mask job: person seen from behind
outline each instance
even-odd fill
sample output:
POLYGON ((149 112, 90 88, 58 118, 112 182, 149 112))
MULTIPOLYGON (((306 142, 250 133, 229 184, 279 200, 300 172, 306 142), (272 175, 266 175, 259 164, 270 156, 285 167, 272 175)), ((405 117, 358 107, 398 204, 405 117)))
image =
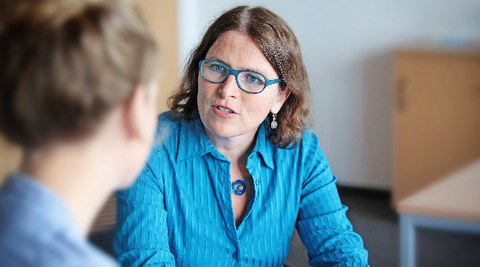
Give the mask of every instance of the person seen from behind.
POLYGON ((156 128, 156 100, 159 63, 156 45, 146 26, 130 1, 118 0, 10 0, 4 1, 0 19, 0 133, 23 149, 23 156, 19 171, 8 175, 0 189, 0 267, 44 267, 95 266, 102 267, 117 266, 116 261, 89 243, 85 237, 96 215, 112 192, 130 185, 143 167, 151 148, 156 128))

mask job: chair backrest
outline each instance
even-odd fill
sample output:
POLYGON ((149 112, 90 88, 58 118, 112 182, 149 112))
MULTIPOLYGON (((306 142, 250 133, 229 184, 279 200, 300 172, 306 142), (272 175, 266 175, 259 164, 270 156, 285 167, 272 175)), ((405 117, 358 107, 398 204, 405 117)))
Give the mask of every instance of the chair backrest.
POLYGON ((112 245, 115 230, 116 212, 116 198, 113 194, 107 201, 99 213, 89 232, 89 240, 95 245, 110 255, 114 255, 112 245))

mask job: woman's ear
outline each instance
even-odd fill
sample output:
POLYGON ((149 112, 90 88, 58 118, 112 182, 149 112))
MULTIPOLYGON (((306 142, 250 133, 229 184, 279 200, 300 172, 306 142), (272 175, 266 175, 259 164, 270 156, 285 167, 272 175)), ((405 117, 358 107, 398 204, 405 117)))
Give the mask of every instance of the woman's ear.
POLYGON ((157 122, 156 115, 157 117, 157 102, 158 84, 156 80, 146 86, 142 85, 137 86, 131 93, 131 94, 124 102, 122 107, 123 111, 123 122, 128 138, 138 139, 136 140, 150 145, 152 144, 157 122))
POLYGON ((285 102, 288 98, 291 93, 291 91, 288 87, 283 90, 279 90, 279 92, 275 101, 271 109, 271 112, 274 113, 278 113, 281 108, 285 102))
POLYGON ((143 139, 145 134, 142 128, 142 124, 148 114, 148 106, 146 102, 147 97, 145 89, 139 86, 134 89, 130 95, 124 102, 122 108, 123 125, 127 136, 129 140, 139 139, 143 139))

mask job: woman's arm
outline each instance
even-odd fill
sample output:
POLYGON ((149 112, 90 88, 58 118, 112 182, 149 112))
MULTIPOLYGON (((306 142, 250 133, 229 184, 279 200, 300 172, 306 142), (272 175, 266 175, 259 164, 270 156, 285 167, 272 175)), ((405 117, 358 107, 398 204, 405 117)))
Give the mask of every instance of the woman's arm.
POLYGON ((353 231, 352 226, 346 215, 347 207, 341 204, 338 192, 336 186, 336 178, 332 173, 329 165, 323 153, 319 147, 317 138, 312 132, 305 134, 302 146, 303 155, 302 156, 304 165, 302 173, 303 177, 302 191, 300 203, 300 207, 296 226, 303 243, 307 249, 310 259, 309 263, 313 266, 368 266, 368 254, 363 245, 363 241, 359 235, 353 231))
POLYGON ((121 266, 175 266, 175 259, 169 248, 169 241, 167 225, 167 213, 164 207, 164 197, 163 182, 155 175, 148 163, 135 183, 128 189, 117 193, 117 212, 116 237, 114 243, 114 248, 121 266))

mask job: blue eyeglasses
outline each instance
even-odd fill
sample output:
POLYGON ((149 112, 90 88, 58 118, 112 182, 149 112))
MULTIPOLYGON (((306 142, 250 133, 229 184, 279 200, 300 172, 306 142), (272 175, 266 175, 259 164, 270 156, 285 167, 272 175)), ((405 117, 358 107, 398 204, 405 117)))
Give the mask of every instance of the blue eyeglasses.
POLYGON ((222 62, 217 60, 209 59, 202 59, 199 64, 199 70, 202 78, 211 83, 220 84, 224 82, 230 75, 234 75, 237 84, 240 89, 248 93, 255 94, 261 93, 266 87, 273 84, 280 83, 284 80, 280 79, 275 79, 271 80, 266 78, 263 74, 252 70, 238 70, 234 69, 222 62))

